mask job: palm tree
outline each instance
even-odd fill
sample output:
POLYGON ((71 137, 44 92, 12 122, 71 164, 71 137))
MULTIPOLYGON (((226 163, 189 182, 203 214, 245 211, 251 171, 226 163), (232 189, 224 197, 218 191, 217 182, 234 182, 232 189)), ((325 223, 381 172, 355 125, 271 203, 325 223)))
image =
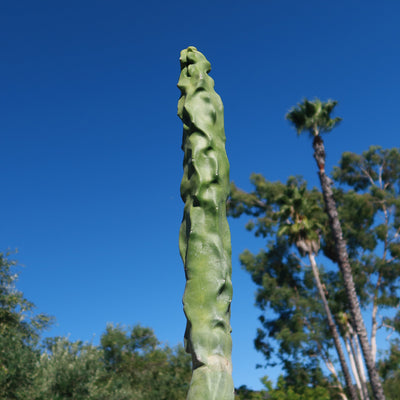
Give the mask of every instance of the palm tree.
POLYGON ((339 267, 343 276, 344 284, 353 323, 358 335, 367 369, 372 389, 375 399, 380 400, 384 400, 385 398, 379 376, 373 360, 372 353, 355 288, 350 264, 345 241, 343 236, 336 205, 331 186, 333 181, 325 174, 325 149, 321 134, 331 131, 335 125, 342 120, 338 118, 331 119, 331 114, 338 101, 332 101, 322 102, 318 99, 311 101, 305 100, 290 110, 286 117, 293 124, 299 135, 307 130, 313 138, 314 157, 317 163, 319 170, 319 176, 327 213, 329 217, 330 226, 334 237, 335 247, 338 258, 339 267))
POLYGON ((339 334, 330 309, 321 280, 315 257, 319 250, 320 245, 319 240, 319 236, 322 226, 317 219, 311 217, 321 212, 320 207, 316 204, 309 201, 305 196, 306 186, 300 186, 291 185, 286 188, 285 193, 279 198, 280 208, 279 217, 281 224, 277 235, 286 235, 291 243, 294 243, 302 256, 308 255, 317 288, 325 310, 329 326, 339 358, 341 366, 350 395, 352 400, 358 400, 357 392, 353 384, 350 372, 346 361, 339 334))

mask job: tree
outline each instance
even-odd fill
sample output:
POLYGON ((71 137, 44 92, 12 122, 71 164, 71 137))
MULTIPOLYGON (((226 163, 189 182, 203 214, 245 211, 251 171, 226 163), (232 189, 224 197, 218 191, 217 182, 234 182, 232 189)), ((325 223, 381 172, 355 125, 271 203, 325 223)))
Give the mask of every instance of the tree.
POLYGON ((81 400, 94 399, 92 391, 101 373, 102 369, 101 354, 98 348, 90 344, 81 341, 71 342, 66 338, 57 337, 45 339, 46 348, 41 355, 37 370, 35 374, 34 393, 31 398, 39 400, 61 400, 68 399, 81 400))
POLYGON ((279 217, 280 225, 278 231, 278 235, 286 235, 290 243, 294 243, 302 256, 307 255, 309 259, 319 295, 323 304, 329 328, 331 332, 344 376, 347 387, 353 400, 358 400, 358 396, 352 381, 350 371, 347 365, 338 330, 336 325, 326 297, 324 287, 321 281, 319 272, 315 257, 319 253, 320 243, 319 236, 322 232, 323 227, 316 215, 322 211, 316 202, 312 202, 305 196, 306 186, 304 183, 300 188, 295 185, 287 186, 285 191, 282 196, 278 201, 280 205, 279 217))
POLYGON ((333 177, 340 184, 351 188, 357 196, 362 195, 366 201, 363 206, 364 209, 373 209, 374 221, 362 230, 362 236, 355 230, 348 235, 358 240, 351 245, 352 259, 356 259, 364 266, 358 273, 364 275, 365 283, 361 289, 364 303, 372 303, 371 316, 371 344, 373 361, 376 362, 377 346, 376 340, 378 330, 384 328, 396 331, 396 322, 400 316, 399 311, 395 318, 385 315, 385 310, 397 309, 399 305, 400 271, 400 189, 400 149, 383 149, 378 146, 372 146, 360 155, 349 152, 343 154, 338 166, 334 170, 333 177))
MULTIPOLYGON (((286 218, 297 209, 302 210, 301 203, 316 204, 321 207, 312 212, 304 211, 300 213, 312 217, 318 225, 314 230, 319 230, 320 253, 335 263, 338 259, 326 215, 323 211, 322 195, 315 189, 309 190, 302 189, 301 178, 290 178, 285 185, 280 182, 269 182, 260 175, 253 174, 251 178, 255 190, 247 193, 239 189, 233 184, 229 207, 229 214, 236 217, 246 214, 252 218, 246 228, 267 239, 267 248, 255 256, 246 250, 240 257, 242 264, 251 275, 257 286, 256 303, 266 314, 260 317, 264 330, 259 330, 255 343, 269 361, 273 352, 273 338, 279 342, 278 356, 283 363, 289 365, 294 353, 298 358, 299 348, 304 355, 298 362, 305 363, 308 357, 315 357, 317 353, 328 367, 327 359, 323 357, 322 349, 328 349, 324 341, 329 337, 318 326, 316 313, 321 311, 313 304, 314 290, 309 284, 308 270, 295 267, 303 264, 302 259, 295 256, 288 244, 293 243, 302 225, 302 218, 286 218), (307 332, 306 326, 313 327, 314 337, 307 332), (289 230, 297 219, 299 228, 289 230), (281 225, 284 235, 277 235, 281 225), (293 234, 292 240, 286 235, 293 234), (311 344, 315 339, 315 347, 311 344)), ((400 172, 400 150, 372 146, 360 155, 347 152, 343 154, 338 167, 334 168, 333 177, 340 186, 333 190, 354 277, 354 283, 365 318, 370 318, 372 348, 375 363, 378 352, 376 343, 378 334, 383 338, 399 337, 400 327, 399 298, 400 278, 400 172)), ((364 370, 360 346, 349 311, 342 275, 331 268, 327 271, 319 268, 325 294, 339 332, 346 346, 352 370, 358 387, 365 398, 367 381, 364 370)), ((396 378, 387 378, 384 384, 388 396, 396 392, 396 378)), ((300 249, 305 247, 300 241, 300 249)))
POLYGON ((101 338, 101 347, 103 354, 103 358, 106 374, 100 376, 96 384, 98 391, 94 398, 98 399, 100 394, 106 399, 119 399, 123 394, 127 399, 160 400, 184 400, 189 386, 191 372, 190 363, 190 357, 186 355, 182 346, 171 348, 167 346, 161 346, 152 329, 137 325, 131 328, 109 325, 101 338))
POLYGON ((234 400, 234 387, 232 382, 230 307, 232 298, 230 233, 226 215, 226 202, 229 192, 229 164, 225 150, 225 138, 222 101, 214 90, 214 82, 208 74, 211 68, 205 57, 192 46, 181 52, 181 73, 178 84, 181 94, 178 104, 178 114, 183 123, 184 174, 181 185, 181 197, 185 204, 179 240, 180 254, 185 266, 186 284, 183 301, 187 324, 185 335, 186 349, 192 355, 193 373, 187 400, 234 400))
POLYGON ((256 348, 264 354, 270 366, 273 353, 279 358, 285 370, 293 372, 298 370, 300 365, 307 365, 304 372, 318 369, 319 360, 323 361, 334 378, 328 380, 332 398, 338 394, 337 387, 340 381, 330 354, 332 344, 332 330, 326 322, 326 310, 319 298, 320 290, 327 290, 322 285, 316 290, 315 279, 326 280, 325 272, 319 279, 320 271, 303 267, 303 257, 311 255, 311 259, 315 262, 314 255, 319 249, 319 235, 324 233, 327 218, 321 207, 322 195, 315 189, 306 191, 306 182, 299 178, 289 178, 286 184, 266 181, 261 175, 253 174, 251 180, 256 189, 248 194, 232 184, 229 205, 229 214, 236 217, 246 214, 254 218, 245 227, 255 231, 255 235, 264 237, 267 241, 266 249, 255 255, 247 251, 241 254, 240 261, 257 285, 256 303, 264 313, 259 317, 264 330, 259 329, 255 342, 256 348), (280 345, 276 350, 275 340, 280 345))
POLYGON ((266 391, 262 390, 263 391, 255 391, 250 389, 245 385, 241 386, 235 390, 235 400, 265 400, 267 397, 266 391))
POLYGON ((15 271, 17 263, 11 259, 11 253, 0 253, 0 398, 12 400, 30 398, 29 394, 34 377, 35 367, 40 355, 39 346, 40 333, 51 324, 52 318, 44 314, 34 314, 35 305, 26 299, 21 292, 17 290, 15 285, 19 275, 15 271))
POLYGON ((379 369, 384 382, 384 386, 386 397, 391 400, 396 400, 400 399, 400 343, 397 339, 391 346, 386 358, 379 361, 379 369))
MULTIPOLYGON (((282 374, 278 379, 277 385, 275 389, 270 382, 267 383, 268 391, 268 399, 273 400, 331 400, 332 396, 330 392, 323 384, 323 382, 317 385, 313 381, 311 387, 310 384, 312 382, 303 381, 297 385, 291 384, 282 374)), ((305 376, 309 377, 311 375, 307 374, 305 376)))
POLYGON ((128 328, 119 325, 115 326, 109 324, 102 335, 98 346, 80 341, 72 342, 65 338, 46 339, 46 349, 42 353, 35 377, 33 394, 28 398, 40 400, 60 400, 68 398, 80 400, 184 400, 189 386, 191 372, 190 363, 190 358, 184 351, 182 346, 171 348, 167 346, 161 346, 152 329, 138 325, 128 328))
POLYGON ((355 288, 346 245, 343 236, 341 225, 339 219, 336 205, 331 186, 332 182, 325 172, 325 153, 324 144, 320 134, 331 131, 336 124, 340 121, 340 118, 331 119, 331 114, 338 102, 334 101, 322 102, 318 99, 312 102, 305 99, 302 103, 293 108, 285 117, 292 123, 299 134, 307 130, 313 138, 314 157, 317 163, 319 176, 327 213, 329 217, 329 221, 333 236, 340 269, 342 273, 351 315, 360 342, 368 372, 372 389, 376 399, 381 400, 385 399, 378 373, 375 366, 373 357, 355 288))

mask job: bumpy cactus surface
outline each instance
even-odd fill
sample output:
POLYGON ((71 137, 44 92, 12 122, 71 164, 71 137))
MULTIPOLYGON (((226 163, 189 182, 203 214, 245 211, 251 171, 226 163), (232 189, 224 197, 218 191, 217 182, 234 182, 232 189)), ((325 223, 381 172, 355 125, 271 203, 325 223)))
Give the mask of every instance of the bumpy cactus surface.
POLYGON ((193 373, 187 400, 234 400, 234 389, 232 377, 231 351, 232 347, 230 319, 230 306, 232 298, 231 267, 231 244, 230 233, 226 215, 226 202, 229 191, 229 164, 225 149, 225 138, 222 101, 214 89, 214 81, 208 74, 211 68, 210 63, 195 47, 189 47, 180 53, 181 72, 178 84, 181 94, 178 104, 178 114, 183 123, 184 174, 181 185, 181 196, 185 204, 179 240, 180 253, 185 266, 186 284, 183 300, 184 310, 187 320, 185 339, 186 351, 192 355, 193 373))

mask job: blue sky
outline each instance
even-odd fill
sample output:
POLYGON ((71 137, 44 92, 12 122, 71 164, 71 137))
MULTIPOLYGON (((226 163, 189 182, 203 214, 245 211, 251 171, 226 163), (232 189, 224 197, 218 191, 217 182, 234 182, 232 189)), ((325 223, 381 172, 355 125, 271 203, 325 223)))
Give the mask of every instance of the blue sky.
MULTIPOLYGON (((283 116, 290 108, 305 97, 338 100, 337 114, 343 118, 342 124, 326 137, 328 171, 337 163, 343 151, 362 152, 374 143, 389 148, 398 146, 399 72, 400 3, 394 0, 375 1, 269 0, 180 2, 103 0, 35 1, 2 1, 0 5, 1 65, 0 119, 2 190, 1 249, 19 249, 18 260, 24 265, 18 286, 39 310, 55 316, 57 321, 49 335, 70 335, 71 339, 97 340, 109 322, 131 325, 137 323, 152 327, 160 340, 174 345, 182 341, 185 325, 181 302, 185 282, 183 268, 178 251, 178 233, 184 206, 179 195, 183 154, 181 150, 182 124, 176 114, 180 51, 190 45, 196 46, 210 61, 216 90, 224 101, 228 157, 231 165, 231 178, 239 186, 250 190, 249 175, 253 172, 263 173, 269 180, 285 180, 289 175, 301 174, 313 185, 319 185, 311 145, 307 137, 298 138, 283 116)), ((260 387, 259 378, 266 374, 274 378, 279 370, 254 369, 264 359, 252 348, 259 312, 254 306, 255 287, 238 262, 238 256, 246 247, 256 252, 264 244, 244 230, 244 221, 231 220, 234 297, 232 308, 234 380, 236 386, 260 387)))

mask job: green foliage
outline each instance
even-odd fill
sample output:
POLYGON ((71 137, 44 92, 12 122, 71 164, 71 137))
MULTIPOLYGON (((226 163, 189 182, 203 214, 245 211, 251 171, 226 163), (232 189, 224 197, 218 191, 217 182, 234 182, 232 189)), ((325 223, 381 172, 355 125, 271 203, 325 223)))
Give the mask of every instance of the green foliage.
POLYGON ((33 346, 25 343, 25 339, 18 330, 6 329, 0 336, 0 399, 21 400, 26 399, 33 381, 33 373, 37 361, 39 357, 39 353, 33 346))
POLYGON ((268 391, 268 399, 271 400, 332 400, 333 398, 330 392, 326 387, 322 386, 309 386, 304 384, 299 387, 288 385, 283 376, 280 376, 278 380, 276 388, 268 391))
POLYGON ((263 391, 254 391, 246 387, 248 386, 244 385, 241 386, 235 390, 235 400, 263 400, 267 399, 267 395, 266 391, 262 390, 263 391))
POLYGON ((298 134, 300 134, 304 131, 308 131, 312 137, 318 136, 321 133, 325 133, 331 131, 335 125, 337 125, 341 120, 341 118, 337 117, 332 120, 330 116, 338 102, 330 100, 326 102, 322 102, 318 99, 311 101, 304 99, 302 103, 297 104, 297 106, 292 108, 286 116, 286 118, 293 124, 296 129, 298 134))
POLYGON ((134 398, 150 400, 154 399, 177 400, 185 398, 191 376, 190 358, 180 346, 174 349, 167 347, 162 347, 151 329, 143 327, 137 325, 130 329, 126 329, 120 326, 109 325, 101 338, 101 345, 106 373, 101 379, 103 390, 110 396, 122 388, 134 398))
POLYGON ((121 391, 128 394, 128 399, 159 400, 181 400, 185 399, 189 384, 191 374, 190 359, 181 346, 173 349, 166 346, 162 347, 151 329, 138 326, 128 329, 119 326, 115 327, 109 325, 101 338, 101 346, 103 353, 106 373, 101 378, 98 387, 102 388, 104 399, 114 398, 118 399, 121 391))
POLYGON ((319 235, 325 230, 326 218, 321 207, 322 197, 316 189, 306 190, 306 182, 299 178, 289 178, 286 184, 268 182, 259 175, 252 175, 251 179, 255 187, 253 192, 246 193, 232 185, 231 198, 229 202, 229 214, 238 216, 242 211, 253 217, 252 226, 256 234, 261 235, 267 239, 267 246, 256 255, 244 250, 240 257, 241 264, 251 275, 258 288, 256 294, 256 304, 263 311, 273 311, 263 313, 259 318, 263 328, 258 330, 254 346, 265 355, 268 364, 273 363, 273 353, 283 363, 288 361, 295 362, 306 361, 311 356, 327 357, 331 348, 330 335, 321 304, 319 300, 311 270, 302 266, 303 261, 295 249, 300 250, 300 256, 304 256, 307 242, 309 251, 314 252, 318 251, 319 235))
POLYGON ((325 219, 325 214, 323 213, 319 203, 313 198, 307 195, 307 190, 305 182, 299 186, 288 182, 282 195, 277 202, 279 206, 278 216, 280 224, 277 233, 278 236, 286 236, 290 243, 294 243, 302 256, 309 254, 317 254, 319 250, 320 242, 319 236, 323 229, 323 223, 325 219))
MULTIPOLYGON (((334 168, 334 178, 345 187, 352 188, 349 192, 358 203, 358 207, 349 203, 343 203, 340 211, 346 222, 345 236, 354 265, 360 265, 357 271, 357 279, 363 285, 358 285, 358 292, 364 304, 368 302, 378 305, 381 310, 397 307, 399 303, 400 267, 399 251, 400 247, 399 233, 400 229, 400 152, 398 148, 384 149, 378 146, 372 146, 360 155, 348 152, 343 154, 338 167, 334 168)), ((386 325, 396 329, 396 325, 382 313, 381 318, 385 320, 386 325)), ((394 323, 400 315, 394 317, 394 323)))
POLYGON ((0 253, 0 399, 9 400, 62 400, 66 399, 83 400, 185 400, 191 374, 190 358, 181 345, 174 348, 161 345, 151 329, 137 325, 131 328, 108 325, 98 346, 80 341, 71 342, 66 338, 47 338, 40 344, 41 334, 52 320, 46 314, 34 314, 34 304, 26 299, 21 292, 16 289, 15 284, 18 276, 15 272, 16 262, 11 260, 8 254, 0 253))
POLYGON ((275 388, 267 376, 263 377, 262 381, 267 390, 260 392, 264 395, 259 399, 264 399, 285 400, 289 399, 294 400, 310 400, 308 399, 338 400, 343 398, 338 390, 331 387, 331 383, 324 377, 321 370, 317 367, 310 365, 293 364, 287 363, 285 367, 289 367, 286 371, 285 375, 279 375, 275 388))
MULTIPOLYGON (((398 188, 398 177, 400 173, 400 155, 398 149, 384 149, 379 146, 372 146, 360 155, 349 152, 344 152, 338 166, 334 168, 334 177, 338 182, 347 184, 356 191, 362 191, 367 190, 370 186, 374 187, 379 180, 384 185, 379 189, 386 190, 390 190, 393 194, 398 188)), ((379 192, 375 193, 379 196, 379 192)))
POLYGON ((108 325, 100 341, 100 346, 79 342, 71 342, 64 338, 47 339, 47 351, 43 352, 35 378, 35 394, 31 397, 42 400, 60 400, 69 398, 78 400, 184 400, 188 389, 191 372, 189 356, 185 354, 183 347, 171 348, 167 346, 161 346, 151 329, 137 325, 131 328, 108 325))
POLYGON ((383 379, 383 384, 386 397, 389 400, 400 400, 400 340, 395 340, 391 345, 390 349, 388 352, 387 357, 379 361, 378 365, 379 365, 380 374, 383 379))
POLYGON ((80 341, 71 342, 64 338, 47 339, 47 350, 42 353, 37 371, 35 377, 35 395, 37 399, 50 400, 61 400, 65 399, 84 400, 91 398, 91 393, 102 367, 100 350, 90 344, 86 344, 80 341))
POLYGON ((51 323, 51 318, 44 314, 34 314, 35 307, 33 303, 24 298, 23 294, 15 288, 15 284, 18 278, 16 271, 16 261, 10 259, 11 253, 0 253, 0 399, 29 399, 29 393, 34 377, 35 366, 40 354, 38 346, 41 332, 51 323))

